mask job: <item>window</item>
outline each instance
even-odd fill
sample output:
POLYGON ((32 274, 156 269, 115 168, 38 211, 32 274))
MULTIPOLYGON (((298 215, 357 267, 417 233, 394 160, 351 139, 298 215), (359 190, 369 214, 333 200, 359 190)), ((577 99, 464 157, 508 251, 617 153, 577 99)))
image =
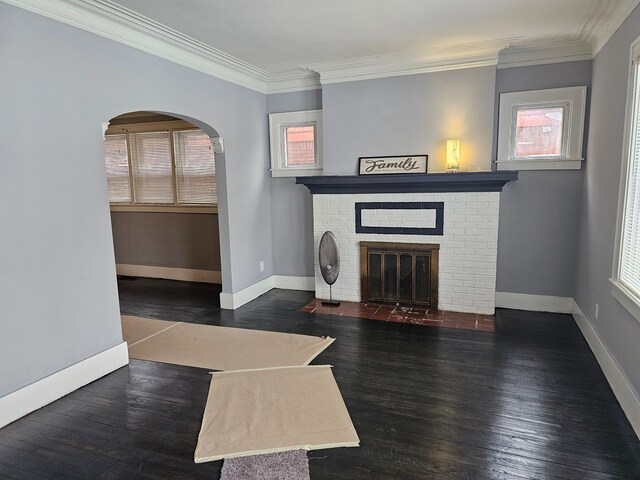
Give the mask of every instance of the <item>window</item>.
POLYGON ((632 57, 627 100, 624 147, 623 149, 621 185, 618 212, 618 224, 612 281, 613 286, 612 294, 640 322, 640 70, 638 66, 640 59, 640 38, 632 46, 632 57))
POLYGON ((129 140, 131 144, 133 188, 135 203, 150 204, 174 204, 174 198, 172 181, 173 177, 172 159, 169 136, 168 132, 129 133, 129 140))
POLYGON ((322 125, 321 110, 310 111, 269 114, 271 150, 271 172, 273 177, 317 175, 322 173, 322 158, 321 145, 322 125))
POLYGON ((307 166, 316 166, 315 153, 315 130, 313 126, 293 126, 285 127, 284 131, 285 145, 285 149, 284 162, 286 167, 307 166))
POLYGON ((105 159, 107 174, 109 197, 110 202, 121 203, 131 203, 130 175, 126 139, 126 135, 121 134, 115 135, 107 135, 104 142, 105 159))
POLYGON ((577 169, 581 169, 586 92, 586 87, 570 87, 564 88, 500 94, 497 170, 577 169))
POLYGON ((113 207, 140 206, 210 206, 217 205, 215 160, 213 144, 207 134, 182 122, 168 122, 163 124, 126 125, 109 127, 104 141, 105 159, 109 192, 109 200, 113 207))
POLYGON ((563 131, 564 107, 548 107, 544 108, 522 108, 516 110, 516 126, 514 158, 528 158, 549 157, 558 158, 562 156, 562 135, 563 131))
POLYGON ((211 141, 208 136, 200 130, 175 130, 174 135, 174 141, 176 172, 177 200, 179 204, 206 204, 215 203, 217 197, 216 188, 216 174, 211 141))

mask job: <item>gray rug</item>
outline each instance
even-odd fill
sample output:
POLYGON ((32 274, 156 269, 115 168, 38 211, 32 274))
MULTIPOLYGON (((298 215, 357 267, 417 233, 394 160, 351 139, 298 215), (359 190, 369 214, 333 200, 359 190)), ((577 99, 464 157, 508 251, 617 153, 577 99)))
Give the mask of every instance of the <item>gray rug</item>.
POLYGON ((310 480, 307 453, 306 449, 291 451, 234 458, 225 459, 222 469, 220 480, 310 480))

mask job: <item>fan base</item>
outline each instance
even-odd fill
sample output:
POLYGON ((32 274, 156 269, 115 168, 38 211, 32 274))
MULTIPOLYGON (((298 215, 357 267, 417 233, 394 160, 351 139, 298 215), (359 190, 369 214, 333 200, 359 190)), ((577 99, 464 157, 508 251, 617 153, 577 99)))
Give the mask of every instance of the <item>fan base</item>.
POLYGON ((322 301, 322 305, 329 306, 338 306, 340 305, 340 301, 334 300, 325 300, 327 301, 322 301))

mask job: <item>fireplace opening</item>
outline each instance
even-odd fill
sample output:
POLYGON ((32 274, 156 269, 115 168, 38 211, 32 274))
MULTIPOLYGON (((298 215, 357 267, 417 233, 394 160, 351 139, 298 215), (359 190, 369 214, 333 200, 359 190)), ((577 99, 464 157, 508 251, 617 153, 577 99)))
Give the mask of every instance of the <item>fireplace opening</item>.
POLYGON ((361 302, 380 303, 408 306, 418 306, 432 310, 437 310, 438 300, 438 267, 439 245, 435 244, 425 244, 378 242, 360 242, 361 280, 361 302))

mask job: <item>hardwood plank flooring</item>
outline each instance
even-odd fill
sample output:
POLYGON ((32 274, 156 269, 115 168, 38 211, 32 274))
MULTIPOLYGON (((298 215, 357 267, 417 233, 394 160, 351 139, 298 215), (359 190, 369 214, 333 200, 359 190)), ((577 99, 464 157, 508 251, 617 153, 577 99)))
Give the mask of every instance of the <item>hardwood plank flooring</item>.
MULTIPOLYGON (((467 331, 317 314, 297 311, 313 298, 312 293, 274 290, 234 312, 219 309, 219 286, 146 279, 120 279, 121 313, 171 320, 335 337, 337 341, 313 362, 334 365, 334 373, 361 440, 361 447, 309 452, 311 479, 607 479, 640 478, 640 443, 624 415, 596 361, 570 315, 497 310, 494 332, 467 331)), ((195 465, 193 455, 209 384, 207 370, 134 360, 131 364, 0 430, 0 479, 216 479, 222 462, 195 465)))

